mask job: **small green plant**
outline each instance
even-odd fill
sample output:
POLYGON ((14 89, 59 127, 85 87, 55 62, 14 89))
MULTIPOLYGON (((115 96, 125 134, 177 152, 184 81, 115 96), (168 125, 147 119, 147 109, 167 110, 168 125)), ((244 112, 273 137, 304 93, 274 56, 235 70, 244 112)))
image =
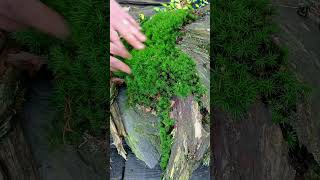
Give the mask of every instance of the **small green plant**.
POLYGON ((154 10, 158 12, 161 11, 169 11, 182 9, 187 10, 191 10, 199 8, 204 6, 208 4, 208 1, 206 0, 171 0, 169 4, 162 3, 163 8, 155 7, 154 10))
POLYGON ((133 58, 127 62, 132 70, 132 76, 127 76, 126 80, 129 105, 134 106, 137 104, 144 107, 149 107, 156 111, 161 120, 159 126, 160 138, 161 156, 160 165, 162 169, 166 168, 170 156, 172 141, 172 137, 171 133, 174 127, 175 121, 170 117, 171 105, 171 101, 177 97, 183 98, 191 95, 200 96, 204 91, 204 86, 201 84, 195 68, 195 62, 178 48, 176 48, 176 38, 180 35, 179 30, 185 24, 194 19, 194 16, 185 10, 175 10, 177 11, 160 12, 151 17, 150 19, 144 22, 142 26, 148 39, 146 42, 146 49, 142 51, 132 50, 131 53, 133 58))

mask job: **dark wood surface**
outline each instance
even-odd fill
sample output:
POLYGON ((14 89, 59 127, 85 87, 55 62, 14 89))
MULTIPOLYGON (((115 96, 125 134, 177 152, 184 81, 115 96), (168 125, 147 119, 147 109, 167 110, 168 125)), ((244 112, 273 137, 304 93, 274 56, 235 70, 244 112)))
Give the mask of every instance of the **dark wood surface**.
POLYGON ((256 102, 248 111, 248 117, 237 121, 228 114, 218 109, 214 109, 213 113, 215 116, 215 125, 214 129, 215 135, 213 141, 216 173, 215 176, 218 180, 293 180, 295 176, 295 171, 290 165, 288 159, 288 148, 286 143, 283 139, 281 130, 279 126, 272 122, 270 113, 267 106, 260 102, 256 102))
POLYGON ((13 126, 11 131, 4 137, 0 141, 0 165, 3 172, 3 180, 39 180, 37 169, 33 160, 30 150, 29 146, 26 142, 24 137, 20 123, 16 122, 13 126))

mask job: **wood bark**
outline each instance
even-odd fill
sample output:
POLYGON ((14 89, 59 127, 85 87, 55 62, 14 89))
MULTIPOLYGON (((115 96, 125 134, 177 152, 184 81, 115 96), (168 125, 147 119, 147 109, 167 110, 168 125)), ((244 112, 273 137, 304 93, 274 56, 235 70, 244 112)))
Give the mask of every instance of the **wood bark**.
POLYGON ((205 153, 208 151, 210 143, 210 137, 209 132, 204 129, 202 122, 202 116, 198 104, 192 96, 185 99, 178 99, 175 104, 171 113, 171 117, 176 120, 176 127, 173 134, 174 138, 174 142, 171 151, 170 159, 163 179, 189 180, 193 172, 200 164, 205 153))
POLYGON ((17 120, 13 125, 12 129, 6 136, 1 138, 0 143, 0 164, 2 171, 2 175, 4 180, 35 180, 39 179, 37 169, 35 165, 28 145, 25 140, 22 129, 20 124, 17 120))

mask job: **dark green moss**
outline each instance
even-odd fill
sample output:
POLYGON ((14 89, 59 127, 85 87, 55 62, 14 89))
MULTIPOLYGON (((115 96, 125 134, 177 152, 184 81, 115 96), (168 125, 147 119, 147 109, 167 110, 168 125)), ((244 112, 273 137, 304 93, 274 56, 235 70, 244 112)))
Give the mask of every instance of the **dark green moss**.
POLYGON ((109 66, 106 60, 106 55, 109 50, 106 40, 108 33, 107 26, 106 3, 102 0, 44 0, 43 2, 47 4, 65 17, 69 24, 71 29, 71 37, 66 43, 33 30, 12 34, 17 41, 26 46, 33 52, 39 54, 49 54, 49 65, 55 76, 55 88, 53 98, 52 98, 58 113, 54 127, 52 131, 59 134, 61 140, 62 131, 65 131, 65 139, 75 143, 81 140, 81 135, 85 132, 94 135, 100 135, 104 132, 106 127, 108 96, 109 90, 107 84, 109 83, 108 76, 109 71, 107 67, 109 66), (70 131, 62 130, 69 124, 70 131))
POLYGON ((147 107, 154 108, 161 119, 160 128, 161 156, 161 160, 160 164, 163 170, 166 168, 170 155, 172 140, 171 132, 174 125, 174 119, 170 118, 171 100, 176 97, 186 97, 192 95, 199 95, 204 92, 204 88, 200 83, 196 70, 194 61, 179 49, 175 47, 180 28, 186 23, 194 18, 188 11, 181 10, 166 12, 160 12, 150 18, 151 19, 143 23, 143 29, 148 39, 146 43, 146 49, 142 51, 135 50, 131 51, 133 59, 127 61, 132 69, 132 76, 127 77, 126 80, 129 104, 133 106, 137 104, 147 107))
POLYGON ((211 83, 213 84, 212 95, 212 104, 234 115, 238 119, 246 115, 248 107, 254 103, 258 98, 271 105, 272 109, 272 119, 276 122, 285 122, 293 112, 298 101, 308 93, 309 89, 303 83, 299 82, 295 76, 288 68, 287 55, 287 51, 273 42, 271 36, 278 31, 278 27, 272 22, 272 17, 274 12, 270 4, 269 0, 231 0, 219 1, 217 0, 213 2, 213 8, 211 16, 213 24, 212 29, 212 41, 211 46, 213 53, 212 58, 215 64, 212 73, 212 78, 211 83))

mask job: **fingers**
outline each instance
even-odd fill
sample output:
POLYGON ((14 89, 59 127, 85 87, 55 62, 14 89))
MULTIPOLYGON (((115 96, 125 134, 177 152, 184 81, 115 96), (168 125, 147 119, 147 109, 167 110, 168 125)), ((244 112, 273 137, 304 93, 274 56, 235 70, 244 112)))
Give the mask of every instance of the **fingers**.
POLYGON ((121 61, 114 57, 110 56, 110 70, 114 72, 115 71, 119 71, 119 70, 124 72, 128 74, 131 74, 131 71, 128 65, 127 65, 121 61))
POLYGON ((29 1, 21 0, 11 0, 7 1, 10 8, 8 12, 8 18, 12 19, 18 23, 21 24, 32 27, 36 29, 54 36, 61 39, 66 39, 69 35, 69 28, 64 18, 55 11, 44 4, 38 0, 27 0, 29 1))
POLYGON ((143 43, 146 39, 146 36, 140 31, 141 29, 140 25, 126 12, 123 10, 119 4, 112 0, 113 1, 110 1, 112 8, 110 8, 110 27, 114 29, 114 31, 112 31, 110 35, 115 37, 115 31, 119 33, 127 42, 135 48, 138 49, 142 49, 145 47, 143 43))
POLYGON ((110 39, 113 43, 114 42, 120 41, 120 39, 117 32, 111 27, 110 28, 110 39))
POLYGON ((144 45, 142 42, 146 39, 144 35, 138 30, 135 28, 130 27, 129 22, 128 20, 123 20, 123 21, 117 24, 116 23, 117 30, 129 44, 131 44, 134 48, 139 49, 144 49, 145 46, 144 45), (129 28, 129 32, 128 30, 129 28))
POLYGON ((131 57, 131 56, 127 50, 123 45, 122 43, 118 44, 116 44, 112 42, 110 42, 110 52, 112 55, 116 55, 124 58, 130 59, 131 57))
POLYGON ((21 24, 10 19, 4 16, 0 15, 0 29, 1 29, 11 32, 25 29, 26 27, 25 25, 21 24))
POLYGON ((131 17, 133 16, 131 16, 127 13, 126 12, 126 17, 130 22, 131 23, 138 29, 141 30, 142 29, 138 23, 136 22, 134 18, 131 17))

